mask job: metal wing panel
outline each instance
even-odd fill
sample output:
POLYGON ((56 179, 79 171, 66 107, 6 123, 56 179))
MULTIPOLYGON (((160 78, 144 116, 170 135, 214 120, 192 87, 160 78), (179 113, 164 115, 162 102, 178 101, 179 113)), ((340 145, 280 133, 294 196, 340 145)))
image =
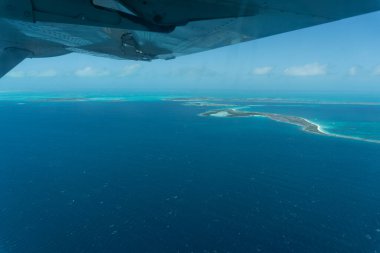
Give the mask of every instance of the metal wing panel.
POLYGON ((185 23, 191 21, 221 18, 243 17, 256 15, 267 12, 268 10, 298 14, 309 16, 316 16, 334 20, 378 10, 379 8, 379 0, 333 0, 322 0, 315 1, 305 0, 214 0, 154 0, 118 0, 123 4, 148 21, 159 24, 172 24, 176 25, 185 23))
MULTIPOLYGON (((165 48, 173 53, 170 55, 159 55, 158 58, 167 58, 194 53, 256 39, 304 28, 330 22, 341 19, 374 11, 379 10, 380 5, 378 0, 366 0, 362 1, 350 0, 341 0, 329 1, 325 0, 317 1, 293 0, 289 1, 273 0, 255 0, 250 2, 256 6, 256 14, 252 16, 233 18, 207 20, 190 22, 186 25, 177 27, 171 34, 155 34, 155 36, 148 37, 146 32, 136 32, 137 40, 143 45, 148 42, 156 44, 158 48, 165 48)), ((232 2, 230 0, 219 2, 232 2)), ((239 0, 234 2, 238 4, 239 0)))
POLYGON ((332 20, 336 20, 353 16, 375 11, 379 10, 380 6, 380 2, 377 0, 363 0, 359 1, 355 0, 336 0, 332 1, 326 0, 311 1, 303 0, 293 0, 289 1, 273 0, 255 0, 258 6, 259 6, 263 9, 275 10, 283 12, 305 15, 306 16, 313 16, 326 18, 332 20))
POLYGON ((13 68, 27 57, 31 56, 31 52, 23 49, 15 48, 10 48, 5 48, 4 49, 0 51, 0 78, 4 76, 6 74, 13 68))
MULTIPOLYGON (((27 5, 19 5, 25 7, 26 13, 33 12, 34 23, 30 21, 21 19, 17 13, 7 11, 9 6, 15 7, 18 2, 27 0, 6 0, 7 5, 0 4, 0 19, 5 12, 10 21, 4 21, 8 26, 23 35, 20 40, 14 40, 17 45, 21 44, 33 53, 33 57, 51 56, 71 52, 83 52, 99 55, 136 60, 169 59, 179 56, 203 51, 269 36, 333 21, 378 10, 380 9, 380 0, 322 0, 316 1, 296 0, 155 0, 35 0, 32 11, 27 5), (119 3, 135 16, 123 13, 123 8, 113 8, 111 4, 119 3), (52 49, 46 53, 47 46, 42 50, 40 45, 51 45, 52 49), (108 8, 99 8, 99 2, 102 6, 108 8), (174 31, 166 28, 175 27, 174 31)), ((4 36, 0 41, 0 45, 5 43, 5 37, 9 38, 13 36, 4 36)))

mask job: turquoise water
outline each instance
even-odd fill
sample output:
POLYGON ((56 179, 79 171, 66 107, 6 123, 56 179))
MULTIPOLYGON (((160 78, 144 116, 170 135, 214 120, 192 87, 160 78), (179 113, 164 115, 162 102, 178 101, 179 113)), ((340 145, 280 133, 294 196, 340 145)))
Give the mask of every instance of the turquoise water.
POLYGON ((326 105, 324 104, 289 104, 283 105, 265 105, 248 107, 247 110, 276 113, 303 117, 321 125, 323 129, 331 133, 377 140, 380 140, 380 105, 361 105, 339 104, 326 105))
MULTIPOLYGON (((251 93, 231 94, 220 93, 209 101, 214 103, 213 99, 217 99, 217 103, 233 103, 238 105, 244 110, 286 114, 305 118, 319 124, 324 130, 334 134, 358 137, 368 139, 380 140, 380 99, 377 95, 365 94, 358 95, 346 94, 296 94, 296 98, 294 93, 284 94, 280 97, 274 93, 260 94, 251 93), (246 98, 250 99, 254 98, 263 100, 263 102, 255 101, 245 101, 246 98), (284 102, 276 103, 276 100, 284 102)), ((175 97, 190 98, 189 94, 180 94, 174 93, 170 95, 167 93, 123 93, 115 95, 114 93, 104 94, 95 92, 82 94, 80 93, 29 93, 17 92, 7 93, 0 93, 0 101, 38 102, 48 99, 57 99, 57 102, 63 102, 58 99, 72 99, 77 100, 105 102, 114 101, 160 101, 169 98, 177 98, 175 97)), ((202 97, 207 98, 209 94, 205 93, 198 93, 196 97, 202 97)))
MULTIPOLYGON (((295 126, 262 118, 224 118, 202 117, 197 115, 212 108, 206 107, 185 106, 180 102, 163 101, 156 97, 144 94, 144 99, 125 96, 82 101, 46 101, 46 95, 33 99, 26 95, 15 100, 9 97, 0 101, 0 247, 5 253, 90 252, 286 252, 378 252, 380 248, 380 144, 305 133, 295 126)), ((300 116, 326 124, 342 122, 334 131, 349 131, 358 135, 358 131, 347 130, 348 123, 359 127, 361 132, 377 137, 375 124, 379 121, 378 106, 346 105, 305 105, 283 106, 277 104, 252 107, 257 110, 300 116)), ((238 102, 242 106, 250 103, 238 102)))

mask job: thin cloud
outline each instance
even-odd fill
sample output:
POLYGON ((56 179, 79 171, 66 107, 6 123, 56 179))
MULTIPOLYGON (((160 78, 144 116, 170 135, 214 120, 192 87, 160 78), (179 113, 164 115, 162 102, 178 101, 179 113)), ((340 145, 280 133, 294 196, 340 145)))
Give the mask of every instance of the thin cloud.
POLYGON ((373 72, 374 75, 380 75, 380 66, 376 66, 373 72))
POLYGON ((90 66, 89 66, 82 68, 75 71, 75 75, 81 77, 97 77, 106 76, 110 74, 109 70, 105 69, 96 69, 90 66))
POLYGON ((6 76, 14 78, 21 78, 26 76, 26 73, 23 71, 15 71, 17 70, 8 72, 6 76))
POLYGON ((286 75, 293 76, 297 76, 301 77, 306 76, 318 76, 325 75, 327 72, 327 67, 326 65, 322 65, 318 63, 311 63, 313 64, 308 64, 300 66, 295 66, 287 68, 284 70, 284 74, 286 75))
POLYGON ((34 71, 28 72, 28 74, 27 75, 31 77, 54 77, 58 75, 58 72, 56 70, 50 69, 48 70, 38 71, 34 71))
POLYGON ((57 71, 52 69, 47 69, 49 70, 41 70, 35 71, 37 70, 30 71, 26 71, 16 70, 12 71, 7 74, 8 77, 17 78, 31 77, 36 78, 54 77, 58 75, 58 73, 57 71))
POLYGON ((349 68, 348 71, 348 75, 353 76, 357 75, 359 71, 359 68, 357 66, 353 66, 349 68))
POLYGON ((140 64, 131 64, 133 65, 128 65, 124 67, 121 71, 120 76, 129 76, 135 73, 141 66, 140 64))
POLYGON ((252 72, 253 75, 267 75, 271 73, 273 69, 271 66, 264 66, 262 67, 258 67, 253 69, 252 72))

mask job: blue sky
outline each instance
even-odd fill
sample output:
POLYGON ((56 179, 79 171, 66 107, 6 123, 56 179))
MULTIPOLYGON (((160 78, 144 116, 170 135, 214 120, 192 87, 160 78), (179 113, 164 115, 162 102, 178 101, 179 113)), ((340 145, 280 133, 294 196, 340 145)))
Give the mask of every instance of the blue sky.
POLYGON ((140 62, 115 60, 84 55, 74 54, 53 58, 27 60, 22 63, 0 81, 0 90, 52 91, 77 90, 147 90, 151 91, 178 90, 219 90, 302 91, 346 91, 377 92, 380 96, 380 12, 377 12, 327 24, 291 32, 237 45, 182 57, 169 61, 140 62))

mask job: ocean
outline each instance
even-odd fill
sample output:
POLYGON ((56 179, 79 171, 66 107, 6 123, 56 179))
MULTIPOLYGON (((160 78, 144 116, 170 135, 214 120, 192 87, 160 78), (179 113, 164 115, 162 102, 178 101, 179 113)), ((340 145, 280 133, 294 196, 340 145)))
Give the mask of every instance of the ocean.
MULTIPOLYGON (((151 253, 281 252, 324 253, 335 252, 370 253, 380 252, 380 144, 357 140, 307 133, 297 126, 260 117, 201 117, 201 113, 218 107, 212 104, 184 105, 184 101, 143 98, 54 99, 18 97, 14 99, 4 96, 0 106, 0 253, 71 253, 75 252, 104 253, 151 253)), ((279 101, 230 100, 224 102, 253 111, 278 113, 306 118, 318 123, 327 131, 337 134, 380 140, 380 105, 360 103, 319 103, 279 101)), ((218 102, 202 98, 201 102, 218 102)))

